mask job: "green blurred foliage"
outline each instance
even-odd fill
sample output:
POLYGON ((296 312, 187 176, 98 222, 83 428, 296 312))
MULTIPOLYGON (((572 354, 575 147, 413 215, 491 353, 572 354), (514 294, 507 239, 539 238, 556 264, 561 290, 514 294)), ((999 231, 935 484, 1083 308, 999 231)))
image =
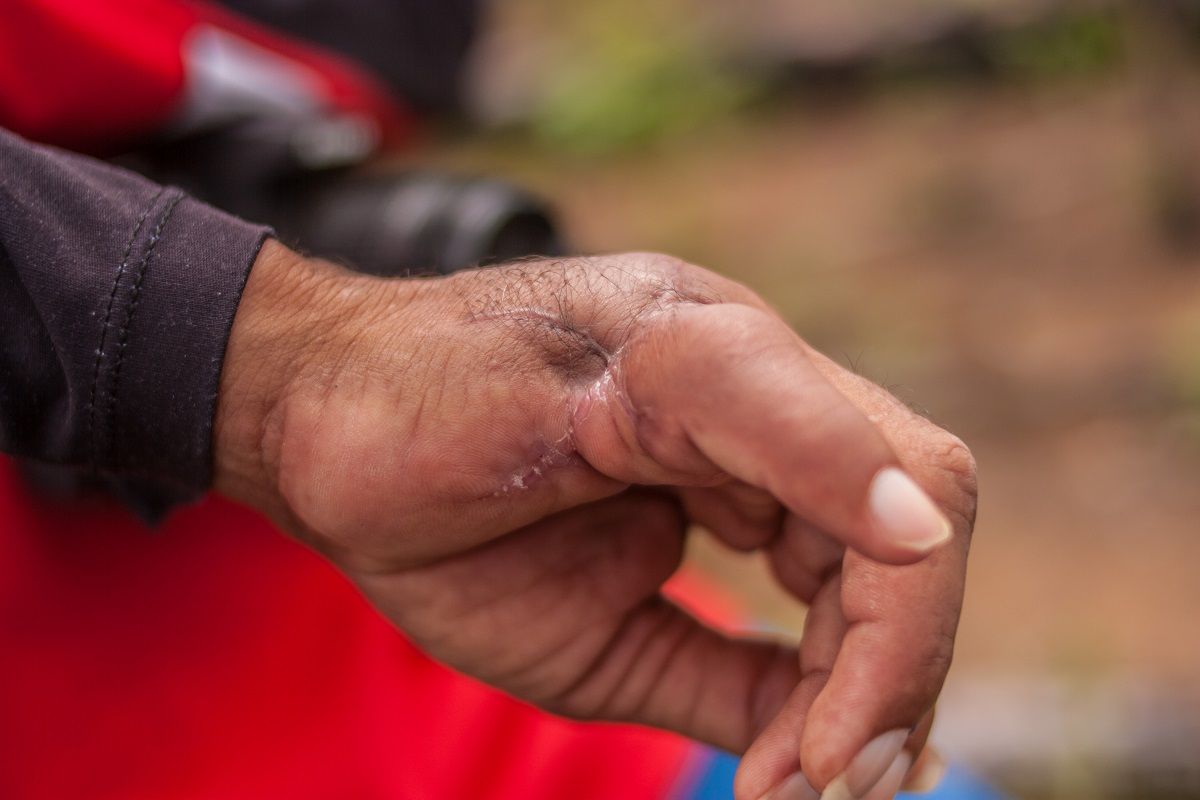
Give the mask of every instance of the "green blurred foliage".
POLYGON ((1116 65, 1121 59, 1124 49, 1123 20, 1120 14, 1112 11, 1092 11, 1061 14, 999 36, 993 52, 1002 75, 1025 79, 1043 79, 1086 75, 1116 65))
MULTIPOLYGON (((600 2, 563 4, 547 0, 523 0, 523 7, 531 10, 550 45, 526 123, 540 145, 579 155, 592 155, 649 145, 733 116, 784 86, 791 67, 784 62, 749 70, 754 55, 743 51, 704 11, 704 6, 690 0, 604 0, 600 2)), ((1055 13, 1014 30, 992 30, 981 44, 996 79, 1027 81, 1087 75, 1118 64, 1124 55, 1125 16, 1109 9, 1055 13)), ((907 73, 888 60, 897 55, 884 49, 870 71, 887 86, 892 72, 907 73)), ((930 53, 900 54, 900 64, 921 63, 930 53)), ((960 64, 936 72, 943 79, 954 79, 960 64)))
POLYGON ((594 154, 644 145, 723 119, 761 94, 762 84, 753 76, 727 68, 719 42, 690 4, 676 0, 653 3, 608 0, 598 3, 564 5, 550 11, 548 21, 560 45, 529 122, 538 141, 576 154, 594 154))

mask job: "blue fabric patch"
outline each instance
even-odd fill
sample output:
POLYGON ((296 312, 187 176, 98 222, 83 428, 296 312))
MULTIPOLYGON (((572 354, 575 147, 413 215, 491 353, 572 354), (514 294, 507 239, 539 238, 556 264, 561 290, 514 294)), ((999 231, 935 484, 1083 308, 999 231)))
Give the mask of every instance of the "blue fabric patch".
POLYGON ((728 800, 732 797, 734 776, 739 762, 738 758, 722 751, 701 749, 685 773, 684 778, 677 790, 670 793, 670 800, 728 800))
MULTIPOLYGON (((733 780, 739 759, 727 753, 703 749, 692 762, 676 789, 669 796, 669 800, 730 800, 733 796, 733 780)), ((991 787, 962 767, 951 765, 938 788, 933 792, 922 794, 898 794, 898 800, 1010 800, 1006 795, 991 787)))

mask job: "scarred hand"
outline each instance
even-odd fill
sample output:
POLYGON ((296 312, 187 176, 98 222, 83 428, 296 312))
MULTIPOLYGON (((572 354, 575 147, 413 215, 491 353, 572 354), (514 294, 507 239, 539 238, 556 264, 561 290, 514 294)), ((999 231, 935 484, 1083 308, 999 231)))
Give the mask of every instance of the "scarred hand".
POLYGON ((230 337, 216 427, 216 487, 262 510, 339 566, 389 619, 436 659, 556 713, 590 719, 626 720, 669 729, 745 755, 737 780, 738 799, 816 797, 809 784, 834 797, 891 796, 924 747, 933 707, 951 660, 975 507, 974 464, 964 444, 810 348, 758 297, 738 284, 669 257, 647 254, 527 262, 429 279, 382 280, 297 255, 270 241, 254 267, 230 337), (779 583, 810 609, 801 647, 729 636, 701 625, 659 592, 678 565, 690 524, 700 524, 734 548, 764 551, 779 583))

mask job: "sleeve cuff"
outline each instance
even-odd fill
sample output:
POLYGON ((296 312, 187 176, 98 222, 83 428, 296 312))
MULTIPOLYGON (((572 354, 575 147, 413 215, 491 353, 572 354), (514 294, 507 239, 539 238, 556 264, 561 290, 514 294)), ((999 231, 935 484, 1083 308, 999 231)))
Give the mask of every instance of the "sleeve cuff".
POLYGON ((157 193, 144 212, 117 271, 104 312, 104 335, 97 351, 92 419, 93 464, 103 473, 152 485, 178 500, 195 497, 210 485, 212 473, 212 429, 226 344, 249 271, 269 231, 202 204, 173 188, 157 193))

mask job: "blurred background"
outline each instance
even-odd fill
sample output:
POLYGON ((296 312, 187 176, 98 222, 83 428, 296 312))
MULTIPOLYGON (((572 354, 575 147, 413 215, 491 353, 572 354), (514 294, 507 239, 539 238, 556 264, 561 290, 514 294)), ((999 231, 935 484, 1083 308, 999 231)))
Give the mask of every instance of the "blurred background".
MULTIPOLYGON (((759 0, 755 2, 602 0, 585 3, 514 0, 494 5, 472 68, 470 126, 449 129, 403 157, 414 163, 506 175, 554 200, 574 245, 586 251, 661 249, 737 278, 770 299, 811 343, 896 393, 969 442, 980 462, 982 497, 957 658, 934 731, 942 748, 1021 796, 1033 798, 1200 798, 1200 225, 1200 4, 1189 2, 1053 2, 1049 0, 759 0)), ((803 613, 773 590, 758 559, 724 552, 700 536, 689 557, 741 596, 768 627, 797 633, 803 613)))
MULTIPOLYGON (((583 251, 663 250, 739 279, 765 296, 815 346, 888 389, 967 441, 981 464, 981 505, 956 659, 939 711, 933 740, 954 759, 1029 800, 1200 798, 1200 0, 494 0, 470 54, 464 113, 434 124, 424 118, 452 95, 459 48, 467 45, 471 0, 337 3, 308 0, 88 4, 46 1, 0 4, 0 123, 32 138, 107 155, 277 229, 287 239, 379 271, 473 263, 511 233, 509 253, 554 248, 536 199, 511 186, 457 183, 445 175, 500 175, 554 205, 570 248, 583 251), (395 181, 372 184, 346 172, 373 159, 393 133, 405 144, 391 160, 395 181), (288 42, 287 36, 354 53, 382 84, 288 42), (407 116, 380 99, 388 91, 406 100, 407 116), (412 264, 376 264, 407 248, 412 264), (230 11, 255 19, 268 30, 250 29, 230 11)), ((798 636, 804 612, 775 589, 758 558, 723 551, 700 532, 690 544, 689 561, 724 586, 764 628, 798 636)), ((148 518, 166 510, 140 487, 114 488, 148 518)), ((204 570, 181 570, 208 587, 204 570)), ((62 489, 63 476, 39 480, 62 489)))

